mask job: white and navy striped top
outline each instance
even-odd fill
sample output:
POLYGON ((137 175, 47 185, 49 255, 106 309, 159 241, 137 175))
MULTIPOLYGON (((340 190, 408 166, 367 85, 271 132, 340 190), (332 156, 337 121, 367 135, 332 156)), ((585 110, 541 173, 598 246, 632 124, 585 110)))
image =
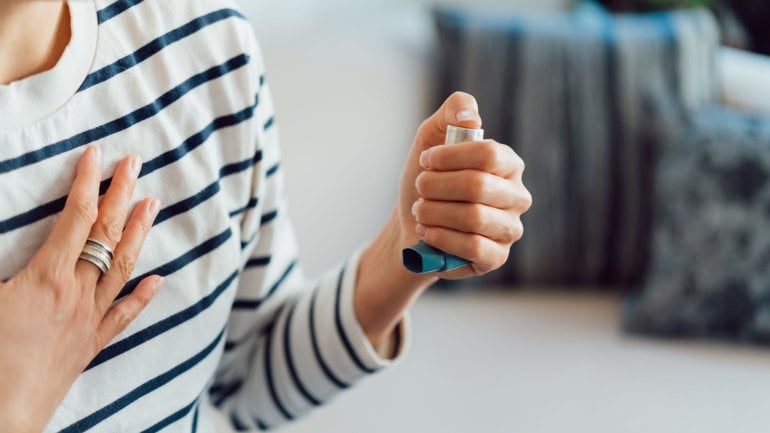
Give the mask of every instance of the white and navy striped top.
MULTIPOLYGON (((303 279, 286 207, 273 109, 259 49, 247 20, 226 0, 71 0, 72 38, 55 69, 0 87, 0 278, 7 279, 20 270, 43 242, 65 201, 78 158, 89 143, 100 144, 108 175, 123 156, 134 152, 144 159, 135 197, 153 196, 161 199, 161 210, 137 264, 135 277, 123 290, 124 295, 146 274, 161 274, 167 280, 146 311, 96 357, 77 380, 45 431, 60 432, 220 432, 223 419, 236 430, 263 429, 291 421, 389 363, 375 353, 356 321, 352 303, 358 256, 314 282, 303 279)), ((110 179, 101 184, 103 193, 110 179)))

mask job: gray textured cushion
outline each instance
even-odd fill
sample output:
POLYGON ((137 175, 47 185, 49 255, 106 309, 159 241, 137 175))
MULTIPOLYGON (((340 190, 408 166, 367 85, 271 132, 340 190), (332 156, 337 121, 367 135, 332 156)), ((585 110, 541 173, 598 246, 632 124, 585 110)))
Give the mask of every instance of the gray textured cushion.
POLYGON ((652 264, 640 293, 630 297, 624 326, 632 332, 672 336, 718 337, 770 344, 770 119, 735 112, 725 108, 710 108, 697 114, 679 141, 664 152, 657 177, 656 210, 652 264))
POLYGON ((524 219, 527 234, 512 250, 512 256, 502 274, 506 281, 533 284, 628 284, 641 276, 649 250, 646 241, 652 187, 649 169, 664 131, 655 128, 661 105, 690 109, 714 102, 714 52, 719 38, 716 23, 706 11, 614 16, 592 8, 569 13, 515 14, 450 9, 437 12, 441 58, 441 99, 453 90, 464 90, 477 96, 488 137, 510 144, 528 162, 524 180, 533 195, 535 204, 524 219))

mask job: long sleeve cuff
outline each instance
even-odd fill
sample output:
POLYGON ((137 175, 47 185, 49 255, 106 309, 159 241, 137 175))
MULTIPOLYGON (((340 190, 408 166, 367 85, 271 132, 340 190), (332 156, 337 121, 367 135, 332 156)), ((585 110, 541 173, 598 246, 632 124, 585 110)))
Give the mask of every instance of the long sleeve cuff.
POLYGON ((371 343, 357 319, 354 306, 355 284, 357 280, 359 265, 363 249, 362 247, 349 259, 345 269, 346 271, 343 277, 340 296, 340 306, 339 313, 341 317, 342 328, 348 333, 353 350, 360 358, 363 364, 373 369, 383 368, 401 360, 408 351, 410 339, 409 325, 410 321, 408 313, 406 313, 395 329, 390 339, 392 343, 384 350, 378 351, 371 343))
POLYGON ((344 388, 361 378, 393 364, 403 357, 409 340, 406 323, 408 319, 402 321, 397 328, 399 344, 393 358, 382 357, 368 339, 356 317, 354 306, 355 285, 362 251, 358 250, 342 267, 330 272, 323 277, 311 303, 314 313, 310 318, 317 335, 320 358, 327 362, 331 381, 344 388))

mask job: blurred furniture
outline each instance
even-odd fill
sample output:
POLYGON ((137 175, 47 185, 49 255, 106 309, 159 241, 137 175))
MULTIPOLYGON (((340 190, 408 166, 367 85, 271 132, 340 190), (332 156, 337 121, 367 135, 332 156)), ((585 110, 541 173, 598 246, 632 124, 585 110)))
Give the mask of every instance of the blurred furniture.
POLYGON ((752 112, 770 115, 770 57, 730 48, 721 48, 719 54, 719 72, 722 82, 722 100, 726 105, 752 112))
POLYGON ((534 205, 524 220, 527 234, 513 250, 502 281, 529 284, 584 284, 627 285, 639 282, 647 265, 652 212, 652 182, 658 149, 673 133, 665 117, 694 110, 717 99, 715 57, 719 33, 713 16, 702 10, 667 13, 612 15, 597 7, 586 6, 570 13, 533 14, 501 14, 462 8, 440 9, 436 15, 440 48, 440 99, 456 88, 475 94, 484 110, 495 115, 484 117, 487 135, 509 144, 528 162, 524 179, 534 198, 534 205))
POLYGON ((630 331, 654 335, 719 338, 770 345, 770 118, 756 114, 741 113, 726 107, 710 107, 690 115, 677 138, 663 150, 656 180, 656 206, 651 266, 640 289, 629 296, 624 326, 630 331))

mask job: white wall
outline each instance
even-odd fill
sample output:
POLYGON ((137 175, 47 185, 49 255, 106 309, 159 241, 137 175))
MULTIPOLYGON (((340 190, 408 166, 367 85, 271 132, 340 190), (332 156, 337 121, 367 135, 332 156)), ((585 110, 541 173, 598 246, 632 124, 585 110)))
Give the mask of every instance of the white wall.
MULTIPOLYGON (((336 0, 332 1, 292 0, 275 1, 241 0, 243 8, 254 24, 267 62, 267 78, 273 90, 278 124, 281 132, 292 218, 297 229, 302 259, 309 274, 315 275, 347 256, 356 247, 374 236, 387 217, 395 199, 399 173, 417 126, 434 108, 427 105, 434 87, 431 79, 433 30, 428 5, 436 2, 405 0, 336 0)), ((552 7, 563 0, 474 0, 473 5, 495 5, 552 7)))

